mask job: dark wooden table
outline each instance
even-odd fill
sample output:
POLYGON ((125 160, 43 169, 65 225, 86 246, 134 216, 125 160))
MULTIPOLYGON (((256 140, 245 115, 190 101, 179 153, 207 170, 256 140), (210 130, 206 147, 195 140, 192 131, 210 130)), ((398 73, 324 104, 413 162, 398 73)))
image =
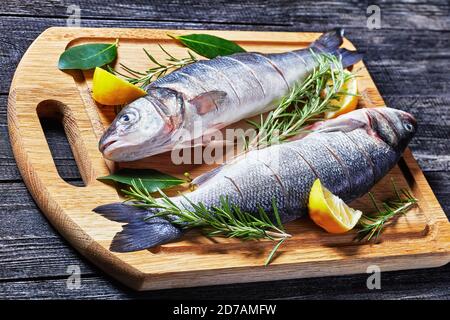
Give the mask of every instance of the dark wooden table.
MULTIPOLYGON (((7 129, 6 108, 9 86, 16 67, 21 57, 33 40, 49 26, 66 26, 67 6, 77 3, 81 9, 81 27, 182 28, 207 29, 294 31, 324 31, 338 26, 345 27, 348 37, 365 55, 365 62, 388 106, 412 112, 419 120, 420 129, 410 146, 446 213, 450 214, 450 11, 448 0, 418 1, 384 1, 378 4, 381 10, 381 30, 368 30, 366 9, 369 4, 364 1, 328 1, 322 4, 316 0, 299 1, 208 1, 201 4, 198 0, 126 1, 111 0, 107 1, 79 0, 26 1, 11 0, 0 2, 0 251, 0 298, 81 298, 85 299, 100 298, 238 298, 313 299, 333 298, 342 299, 412 299, 417 298, 450 299, 450 265, 439 268, 382 273, 381 290, 368 290, 366 286, 367 275, 318 278, 185 289, 177 289, 138 293, 124 287, 103 273, 73 250, 63 238, 53 229, 37 207, 27 190, 18 171, 11 151, 7 129), (67 267, 75 264, 81 268, 81 290, 66 289, 67 267)), ((55 147, 55 161, 63 178, 76 184, 81 181, 69 148, 64 143, 57 127, 50 124, 46 129, 50 141, 55 147)))

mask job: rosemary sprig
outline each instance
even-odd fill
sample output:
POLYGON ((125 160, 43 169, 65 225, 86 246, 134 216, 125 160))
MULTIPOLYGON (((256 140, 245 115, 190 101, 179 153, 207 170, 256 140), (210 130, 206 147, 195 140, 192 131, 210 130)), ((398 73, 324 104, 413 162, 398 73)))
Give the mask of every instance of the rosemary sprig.
POLYGON ((258 133, 246 146, 246 150, 260 148, 284 141, 305 131, 305 126, 313 122, 323 119, 324 112, 336 110, 336 107, 330 104, 331 100, 335 99, 344 94, 340 89, 343 85, 352 75, 345 73, 340 59, 330 54, 312 54, 317 63, 313 71, 305 80, 295 84, 288 94, 281 99, 277 107, 264 118, 261 114, 261 119, 260 123, 249 121, 256 129, 258 133), (321 94, 325 91, 325 95, 321 94))
POLYGON ((355 240, 361 241, 366 238, 369 242, 372 238, 377 239, 388 222, 396 216, 404 214, 412 208, 417 205, 418 201, 407 189, 398 190, 393 180, 392 181, 393 187, 396 197, 392 200, 381 203, 381 207, 377 205, 375 198, 372 193, 368 193, 376 210, 376 214, 364 215, 360 218, 358 225, 359 230, 355 240))
POLYGON ((142 88, 146 87, 149 84, 153 81, 167 74, 168 72, 182 67, 195 62, 198 60, 192 52, 188 51, 188 57, 182 58, 176 58, 166 50, 159 44, 158 45, 161 50, 167 55, 166 62, 160 62, 155 58, 144 48, 143 49, 146 55, 156 66, 152 67, 148 69, 144 72, 137 71, 121 63, 120 65, 128 74, 122 73, 108 66, 108 70, 114 74, 122 76, 125 80, 133 84, 138 85, 142 88))
POLYGON ((171 222, 178 225, 184 229, 199 228, 203 230, 207 236, 212 237, 220 236, 224 237, 239 238, 245 240, 268 239, 277 242, 267 259, 265 265, 269 264, 280 245, 292 235, 286 233, 282 224, 275 201, 272 202, 275 223, 271 220, 266 212, 262 208, 258 208, 259 218, 242 210, 237 206, 231 203, 227 197, 221 197, 219 206, 208 208, 202 203, 194 203, 186 197, 184 198, 188 205, 180 205, 175 203, 166 195, 160 189, 161 198, 155 199, 143 185, 140 180, 134 180, 129 190, 122 190, 128 197, 128 203, 136 207, 143 208, 156 208, 160 211, 153 216, 148 218, 159 217, 170 218, 171 222))

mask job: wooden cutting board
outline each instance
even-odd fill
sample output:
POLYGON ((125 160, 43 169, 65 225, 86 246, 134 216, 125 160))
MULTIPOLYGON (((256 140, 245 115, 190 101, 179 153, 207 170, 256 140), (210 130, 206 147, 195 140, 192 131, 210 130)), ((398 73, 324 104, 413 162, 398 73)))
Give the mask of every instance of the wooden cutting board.
MULTIPOLYGON (((390 174, 372 189, 380 200, 393 196, 390 179, 394 178, 399 187, 408 187, 419 200, 419 207, 410 211, 390 225, 377 243, 359 243, 352 241, 354 233, 339 235, 327 234, 306 218, 287 225, 288 232, 294 236, 282 246, 270 266, 264 267, 264 261, 274 243, 269 241, 241 241, 234 239, 209 239, 192 230, 180 241, 133 253, 113 253, 108 249, 114 234, 122 229, 120 223, 110 221, 90 211, 96 206, 121 200, 113 187, 97 181, 96 178, 117 169, 117 165, 105 162, 97 148, 98 140, 104 129, 115 116, 114 108, 97 105, 90 97, 92 72, 63 72, 57 69, 58 56, 68 47, 85 43, 120 41, 118 61, 138 70, 143 70, 150 65, 143 52, 144 47, 159 59, 165 59, 157 44, 161 44, 175 56, 184 57, 187 51, 168 37, 167 33, 178 35, 196 32, 185 30, 59 28, 49 28, 35 40, 23 57, 15 73, 8 101, 8 120, 11 142, 18 166, 28 189, 43 212, 56 229, 82 254, 106 272, 132 288, 140 290, 195 286, 360 273, 365 273, 369 265, 378 265, 383 271, 442 266, 450 261, 450 232, 449 223, 409 149, 390 174), (77 187, 66 183, 58 174, 40 123, 53 116, 62 122, 85 186, 77 187)), ((218 31, 200 31, 223 37, 238 43, 249 51, 282 52, 307 47, 320 34, 308 33, 218 31)), ((179 176, 188 170, 194 177, 212 168, 206 165, 176 166, 171 164, 169 155, 164 154, 125 165, 129 167, 152 168, 179 176)), ((364 65, 361 61, 353 68, 359 74, 360 107, 383 106, 384 102, 364 65)), ((351 205, 368 212, 373 210, 366 195, 351 205)), ((345 41, 344 47, 355 49, 349 41, 345 41)))

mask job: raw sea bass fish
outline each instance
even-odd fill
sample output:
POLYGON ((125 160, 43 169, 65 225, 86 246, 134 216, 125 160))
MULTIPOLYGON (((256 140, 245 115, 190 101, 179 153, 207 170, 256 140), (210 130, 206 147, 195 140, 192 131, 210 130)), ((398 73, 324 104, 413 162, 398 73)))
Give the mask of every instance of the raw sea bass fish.
POLYGON ((324 34, 308 48, 280 54, 240 53, 197 62, 179 69, 155 81, 146 88, 148 94, 127 105, 117 116, 100 140, 99 147, 105 158, 119 162, 130 161, 191 145, 191 141, 205 136, 232 123, 273 109, 280 98, 298 81, 303 81, 312 71, 316 65, 313 53, 325 52, 340 56, 344 66, 349 66, 360 60, 362 56, 358 53, 339 48, 343 41, 343 29, 338 29, 324 34))
MULTIPOLYGON (((305 215, 309 193, 314 180, 318 177, 325 187, 347 202, 362 196, 394 166, 416 131, 416 122, 412 115, 405 112, 384 107, 385 108, 360 109, 334 119, 320 123, 314 131, 301 139, 249 152, 232 162, 205 174, 194 180, 199 186, 196 190, 184 195, 195 204, 201 202, 207 207, 220 206, 220 196, 227 196, 230 202, 255 215, 259 206, 267 212, 272 212, 272 201, 275 200, 282 222, 288 222, 305 215)), ((158 209, 146 210, 140 209, 121 203, 99 206, 94 211, 112 220, 126 223, 121 232, 116 235, 112 243, 111 250, 122 252, 138 250, 169 242, 181 236, 182 230, 169 222, 176 217, 170 217, 166 220, 159 217, 144 219, 155 214, 158 209)), ((190 208, 189 203, 181 196, 170 198, 176 204, 190 208)))

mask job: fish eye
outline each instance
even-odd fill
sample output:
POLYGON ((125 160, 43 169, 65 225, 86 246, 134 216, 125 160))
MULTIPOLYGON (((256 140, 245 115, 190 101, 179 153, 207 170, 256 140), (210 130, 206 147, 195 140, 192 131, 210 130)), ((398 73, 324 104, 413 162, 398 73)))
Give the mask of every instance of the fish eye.
POLYGON ((123 114, 120 118, 120 122, 123 123, 128 123, 132 121, 136 117, 132 114, 126 113, 128 114, 123 114))
POLYGON ((407 130, 408 132, 412 132, 414 128, 412 124, 408 122, 404 122, 403 125, 406 131, 407 130))

